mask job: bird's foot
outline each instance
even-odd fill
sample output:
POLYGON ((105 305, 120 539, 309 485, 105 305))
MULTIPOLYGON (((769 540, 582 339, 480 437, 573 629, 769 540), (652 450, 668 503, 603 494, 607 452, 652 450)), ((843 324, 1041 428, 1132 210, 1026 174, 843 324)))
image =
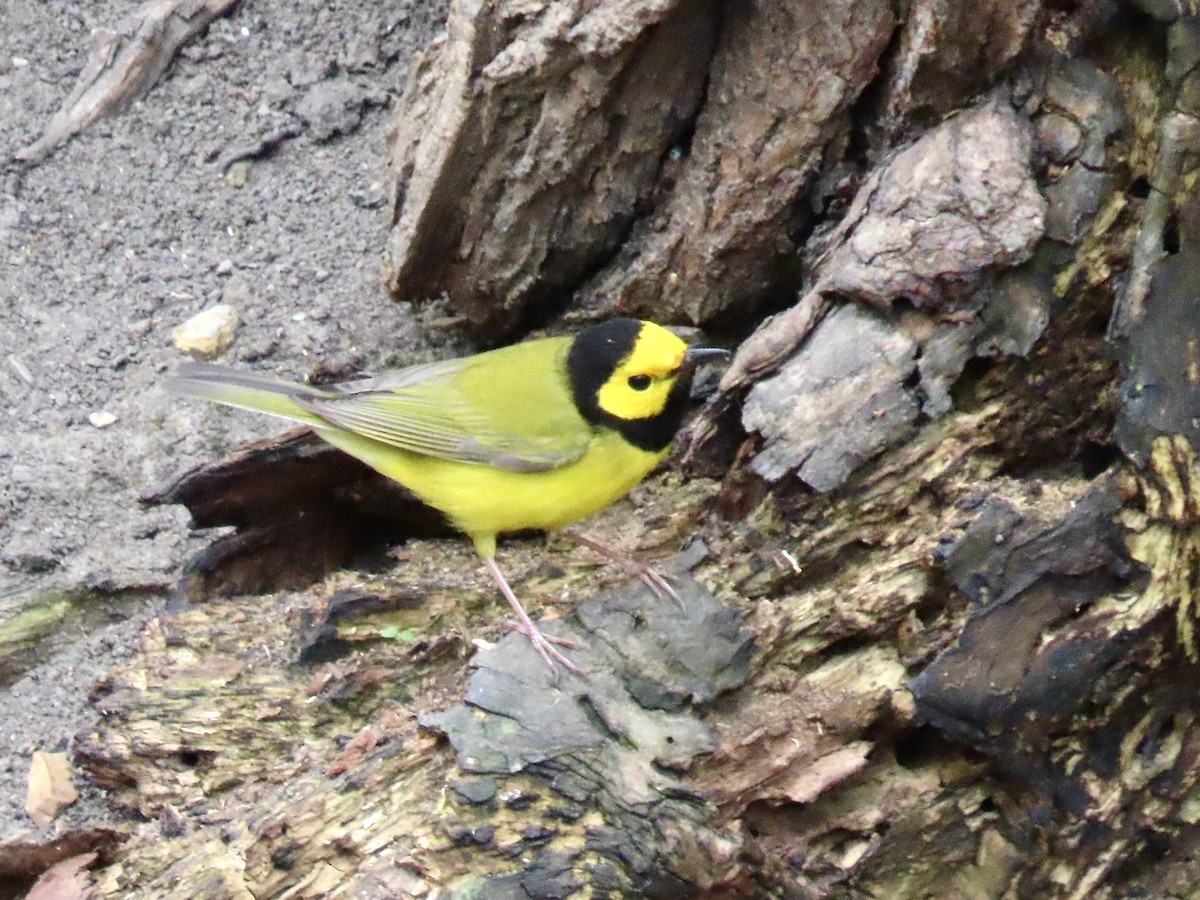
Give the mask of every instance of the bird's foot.
MULTIPOLYGON (((559 637, 538 631, 542 638, 553 644, 570 649, 578 649, 583 645, 572 639, 559 637)), ((522 623, 516 620, 510 620, 505 624, 508 630, 528 635, 528 632, 522 624, 522 623)))
POLYGON ((576 542, 593 550, 624 569, 626 573, 642 582, 659 601, 668 596, 682 610, 685 606, 681 596, 669 580, 672 576, 665 575, 648 565, 625 556, 604 544, 573 530, 565 530, 564 534, 576 542))
POLYGON ((686 608, 682 598, 669 580, 671 576, 661 573, 652 567, 634 560, 623 560, 624 567, 632 576, 636 577, 660 600, 667 596, 682 610, 686 608))
POLYGON ((545 634, 541 631, 527 619, 526 622, 512 621, 508 624, 510 628, 527 636, 535 648, 552 671, 556 672, 556 664, 577 675, 583 675, 584 671, 557 649, 556 645, 571 649, 577 649, 580 645, 577 641, 545 634))
POLYGON ((577 675, 584 676, 586 672, 573 663, 555 647, 555 644, 569 648, 575 648, 580 645, 573 641, 544 634, 536 627, 516 597, 503 574, 491 556, 482 556, 485 563, 517 617, 516 621, 511 623, 511 627, 527 636, 553 674, 557 675, 559 666, 577 675))

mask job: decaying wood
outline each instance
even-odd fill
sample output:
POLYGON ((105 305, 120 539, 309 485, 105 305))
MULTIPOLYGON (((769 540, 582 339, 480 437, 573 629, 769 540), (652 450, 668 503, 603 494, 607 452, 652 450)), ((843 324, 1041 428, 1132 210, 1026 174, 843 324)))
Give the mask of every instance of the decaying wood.
POLYGON ((205 30, 212 21, 230 11, 238 0, 150 0, 111 30, 97 30, 93 36, 93 45, 75 86, 58 113, 52 117, 41 137, 15 154, 17 159, 29 162, 41 161, 68 139, 97 120, 121 111, 147 94, 159 80, 180 48, 205 30))
POLYGON ((688 153, 680 162, 661 205, 641 223, 618 258, 583 291, 579 302, 597 314, 635 314, 662 320, 703 324, 738 310, 744 315, 772 291, 796 283, 797 257, 792 234, 806 227, 805 197, 828 154, 839 155, 851 128, 848 112, 874 76, 894 26, 892 4, 871 0, 816 5, 791 0, 772 4, 738 4, 724 7, 722 29, 707 91, 688 153))
POLYGON ((189 565, 179 592, 189 598, 257 593, 289 587, 301 588, 343 566, 372 546, 414 535, 447 534, 445 519, 402 487, 349 456, 336 451, 305 427, 274 438, 256 442, 221 461, 186 472, 141 498, 146 505, 183 503, 190 511, 196 528, 233 526, 238 530, 216 541, 189 565))
POLYGON ((1021 284, 1019 275, 1004 275, 981 287, 987 272, 1026 261, 1042 233, 1045 203, 1032 181, 1029 126, 1004 103, 988 102, 944 123, 868 177, 830 240, 811 287, 793 308, 766 321, 742 344, 721 381, 722 393, 696 440, 711 440, 715 420, 740 401, 742 426, 764 438, 750 468, 771 482, 793 472, 817 490, 832 490, 866 460, 911 435, 919 415, 942 415, 950 406, 948 390, 973 354, 993 352, 1003 337, 1006 352, 1026 353, 1045 325, 1045 287, 1021 284), (877 314, 851 303, 827 315, 837 298, 851 298, 876 308, 877 314), (902 316, 890 317, 893 305, 904 302, 916 307, 902 316), (742 403, 742 390, 753 385, 742 403))
MULTIPOLYGON (((741 703, 724 705, 710 719, 725 739, 697 776, 726 816, 739 817, 751 825, 771 854, 797 854, 794 864, 808 885, 824 896, 840 884, 855 883, 869 896, 941 895, 952 885, 998 897, 1025 864, 1017 851, 998 852, 1015 839, 994 808, 1020 804, 1029 769, 999 767, 1012 781, 990 779, 997 772, 916 723, 928 720, 934 701, 911 688, 910 680, 966 639, 976 612, 965 595, 951 586, 939 561, 970 539, 1003 558, 1023 543, 1012 533, 974 537, 980 501, 1012 505, 1011 524, 1045 515, 1044 531, 1088 493, 1089 481, 1080 477, 1039 478, 1034 486, 1000 473, 1001 458, 986 451, 1016 441, 1039 426, 1029 415, 1076 421, 1075 447, 1087 439, 1091 411, 1055 391, 1044 408, 1018 401, 1048 385, 1013 364, 973 405, 920 429, 913 438, 861 474, 847 493, 795 498, 773 513, 789 522, 789 537, 772 539, 770 510, 760 510, 752 521, 763 547, 735 577, 738 592, 759 598, 753 623, 768 665, 741 703), (783 549, 799 562, 799 571, 772 563, 783 549)), ((1085 373, 1053 368, 1040 374, 1066 388, 1086 380, 1099 386, 1112 378, 1111 366, 1099 365, 1085 373)), ((977 647, 983 659, 1018 660, 1010 634, 977 647)), ((1120 566, 1106 583, 1117 596, 1137 588, 1120 566)), ((1009 564, 1019 578, 1037 579, 1035 566, 1009 564)), ((1066 635, 1073 634, 1069 613, 1054 624, 1066 635)), ((1027 823, 1019 847, 1036 840, 1027 823)), ((1091 524, 1112 531, 1114 524, 1102 516, 1091 524)), ((1104 557, 1098 553, 1092 566, 1104 572, 1104 557)), ((1091 572, 1081 553, 1080 575, 1091 572)), ((728 549, 714 542, 718 558, 728 549)))
POLYGON ((421 569, 402 575, 403 590, 419 592, 425 603, 371 617, 337 617, 349 650, 312 670, 294 663, 317 610, 337 597, 336 581, 294 598, 288 609, 246 599, 208 603, 168 616, 146 634, 136 658, 97 687, 104 724, 78 741, 76 756, 118 801, 165 824, 141 829, 98 881, 99 896, 275 896, 291 888, 303 896, 323 896, 342 890, 369 897, 473 889, 495 897, 539 884, 590 885, 631 895, 675 890, 740 876, 738 833, 703 825, 711 809, 681 776, 716 740, 696 710, 744 681, 753 640, 736 613, 691 581, 681 580, 682 610, 652 596, 643 586, 625 586, 580 604, 570 618, 551 622, 550 632, 577 642, 573 655, 589 677, 553 676, 521 635, 511 633, 479 657, 464 693, 461 642, 445 636, 463 623, 472 573, 430 567, 427 551, 421 569), (458 756, 456 766, 436 733, 445 733, 458 756))
POLYGON ((547 4, 461 0, 451 7, 445 38, 416 66, 400 111, 393 163, 397 176, 385 277, 391 291, 402 298, 418 299, 444 293, 477 333, 491 341, 523 324, 539 305, 581 278, 615 252, 640 207, 648 202, 667 151, 680 140, 694 113, 705 80, 716 22, 715 4, 707 0, 646 0, 600 5, 576 1, 547 4))
MULTIPOLYGON (((956 308, 954 289, 974 284, 987 267, 1007 267, 1027 260, 1042 233, 1045 203, 1032 181, 1028 125, 1003 104, 989 103, 963 114, 927 134, 867 180, 829 242, 831 250, 820 264, 811 294, 856 299, 885 312, 900 298, 936 315, 956 308)), ((803 297, 797 313, 769 320, 741 346, 722 382, 723 391, 734 391, 771 373, 809 335, 814 301, 803 297)))
MULTIPOLYGON (((1190 196, 1175 194, 1169 205, 1179 210, 1179 252, 1150 269, 1162 298, 1129 343, 1126 380, 1142 386, 1116 403, 1113 369, 1097 336, 1086 337, 1071 317, 1108 313, 1118 286, 1106 279, 1113 247, 1126 247, 1137 222, 1111 212, 1113 199, 1091 193, 1075 227, 1055 227, 1051 240, 1080 244, 1065 261, 1054 246, 1040 247, 1029 267, 1051 263, 1058 276, 1035 280, 1058 315, 1025 362, 1006 363, 953 403, 958 409, 921 428, 826 499, 777 488, 772 505, 793 535, 782 547, 798 569, 764 567, 741 588, 764 592, 772 606, 755 621, 766 658, 791 665, 764 676, 748 705, 729 708, 728 740, 712 758, 713 775, 700 774, 729 815, 741 815, 777 854, 793 853, 810 886, 837 895, 837 884, 869 896, 1107 896, 1180 884, 1179 870, 1152 872, 1137 863, 1177 844, 1176 865, 1190 853, 1200 743, 1187 685, 1194 683, 1195 455, 1183 411, 1197 409, 1195 369, 1166 371, 1196 336, 1196 319, 1182 314, 1175 298, 1189 293, 1190 196), (1090 442, 1108 443, 1118 405, 1126 452, 1146 468, 1125 465, 1097 477, 1050 461, 1072 460, 1090 442), (1070 289, 1070 313, 1051 298, 1070 289)), ((1114 96, 1104 81, 1080 66, 1055 67, 1041 84, 1062 84, 1059 94, 1039 100, 1042 150, 1066 165, 1054 171, 1047 221, 1072 222, 1080 194, 1072 166, 1092 151, 1091 170, 1104 175, 1122 116, 1106 110, 1114 96), (1100 101, 1091 131, 1066 114, 1100 101)))

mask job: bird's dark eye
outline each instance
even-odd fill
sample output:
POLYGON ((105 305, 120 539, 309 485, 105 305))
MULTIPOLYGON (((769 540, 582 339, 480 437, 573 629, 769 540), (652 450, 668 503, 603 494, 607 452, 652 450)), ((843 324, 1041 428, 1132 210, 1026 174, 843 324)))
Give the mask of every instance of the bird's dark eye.
POLYGON ((650 376, 645 374, 632 375, 628 379, 628 384, 630 388, 636 391, 643 391, 649 388, 652 380, 650 376))

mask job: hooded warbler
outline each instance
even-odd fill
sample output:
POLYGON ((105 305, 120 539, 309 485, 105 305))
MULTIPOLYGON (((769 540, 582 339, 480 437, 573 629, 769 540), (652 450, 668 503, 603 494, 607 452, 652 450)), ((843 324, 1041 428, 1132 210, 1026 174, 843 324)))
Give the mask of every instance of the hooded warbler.
MULTIPOLYGON (((688 347, 679 337, 653 323, 623 318, 594 325, 575 336, 540 338, 472 356, 410 367, 328 387, 312 387, 210 364, 188 363, 167 383, 170 390, 197 398, 262 412, 309 425, 325 440, 408 488, 470 538, 518 618, 518 626, 553 670, 554 662, 578 671, 531 622, 495 561, 497 535, 524 529, 557 530, 614 502, 644 478, 664 456, 683 419, 696 362, 726 350, 688 347)), ((604 546, 576 535, 580 541, 616 559, 604 546)))

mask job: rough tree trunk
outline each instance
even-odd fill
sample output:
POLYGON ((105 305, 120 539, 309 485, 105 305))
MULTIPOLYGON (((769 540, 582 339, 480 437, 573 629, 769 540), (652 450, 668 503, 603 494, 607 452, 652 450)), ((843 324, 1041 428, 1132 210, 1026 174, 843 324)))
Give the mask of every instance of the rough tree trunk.
MULTIPOLYGON (((631 545, 686 549, 685 610, 664 607, 628 585, 575 603, 596 581, 554 568, 540 547, 507 550, 506 563, 527 597, 569 595, 554 629, 577 638, 590 679, 551 679, 516 635, 467 658, 498 612, 457 542, 408 544, 403 562, 370 583, 343 571, 292 593, 248 599, 241 592, 308 580, 344 561, 349 543, 298 543, 295 506, 245 498, 236 466, 195 475, 165 497, 186 501, 204 524, 238 523, 241 534, 198 565, 195 592, 229 594, 163 617, 130 663, 97 686, 103 726, 77 740, 76 758, 124 804, 149 817, 95 874, 99 896, 814 897, 1005 897, 1192 896, 1200 809, 1197 594, 1200 589, 1200 320, 1197 297, 1200 18, 1173 3, 1053 4, 953 0, 732 3, 680 0, 591 3, 462 0, 413 76, 397 117, 393 232, 386 263, 388 286, 406 300, 441 294, 477 334, 493 341, 550 318, 631 313, 726 334, 739 348, 680 452, 694 480, 665 479, 600 524, 631 545)), ((261 451, 315 472, 338 533, 381 512, 369 477, 305 446, 261 451)))

